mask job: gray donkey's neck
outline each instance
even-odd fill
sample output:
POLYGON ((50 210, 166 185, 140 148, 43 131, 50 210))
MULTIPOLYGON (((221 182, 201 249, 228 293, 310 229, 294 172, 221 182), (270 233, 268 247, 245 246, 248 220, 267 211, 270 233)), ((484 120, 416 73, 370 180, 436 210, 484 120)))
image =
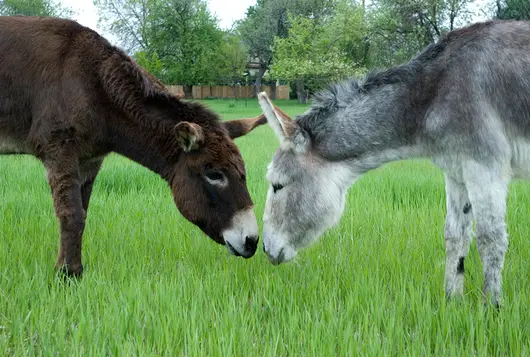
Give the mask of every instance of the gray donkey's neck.
POLYGON ((361 84, 355 81, 344 82, 318 94, 311 109, 296 120, 300 126, 307 131, 312 139, 313 149, 326 160, 351 164, 360 173, 376 168, 388 162, 398 160, 424 156, 425 152, 420 141, 420 133, 429 101, 430 91, 425 83, 416 78, 426 79, 424 76, 410 76, 410 64, 387 71, 369 75, 361 84), (373 84, 382 78, 388 82, 373 84), (388 78, 393 74, 396 78, 388 78))

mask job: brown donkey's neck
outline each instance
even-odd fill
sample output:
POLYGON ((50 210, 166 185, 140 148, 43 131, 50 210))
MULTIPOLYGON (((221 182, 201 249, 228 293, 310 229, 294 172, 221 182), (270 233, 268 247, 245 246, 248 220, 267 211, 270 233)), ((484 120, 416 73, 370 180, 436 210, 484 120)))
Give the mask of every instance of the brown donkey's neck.
POLYGON ((111 150, 136 162, 158 174, 163 178, 168 180, 173 166, 178 160, 179 151, 176 143, 171 144, 172 138, 170 134, 162 135, 153 131, 133 125, 124 118, 115 121, 117 125, 113 125, 110 136, 111 144, 111 150))
POLYGON ((157 173, 167 181, 170 177, 172 168, 177 163, 181 150, 177 142, 175 127, 180 121, 187 121, 199 124, 205 130, 210 130, 215 128, 219 125, 217 116, 198 103, 182 101, 169 93, 163 84, 144 71, 131 60, 118 52, 106 60, 101 66, 100 73, 101 82, 114 109, 119 114, 109 119, 110 138, 111 150, 125 156, 157 173))

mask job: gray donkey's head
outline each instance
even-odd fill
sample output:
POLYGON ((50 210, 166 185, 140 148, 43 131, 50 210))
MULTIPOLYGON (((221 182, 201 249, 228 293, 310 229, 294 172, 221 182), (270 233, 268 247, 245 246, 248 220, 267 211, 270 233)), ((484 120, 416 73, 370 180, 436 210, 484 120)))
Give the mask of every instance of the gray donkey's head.
POLYGON ((316 93, 311 107, 304 113, 293 120, 272 104, 265 93, 259 94, 259 101, 268 122, 280 140, 280 146, 268 168, 267 178, 271 185, 268 192, 264 216, 264 249, 273 265, 291 260, 301 248, 306 247, 339 221, 343 212, 348 188, 364 173, 391 161, 423 156, 424 148, 419 135, 419 121, 424 115, 430 87, 422 83, 415 64, 384 71, 371 73, 360 82, 355 79, 333 84, 329 89, 316 93))
POLYGON ((278 264, 289 261, 296 256, 298 250, 311 244, 327 229, 336 224, 342 215, 345 203, 346 193, 355 176, 343 161, 330 162, 314 152, 309 134, 298 124, 298 120, 292 120, 284 113, 270 102, 266 94, 260 93, 258 97, 264 114, 280 141, 280 146, 268 168, 267 179, 270 183, 263 220, 264 224, 263 236, 264 242, 264 250, 272 264, 278 264))

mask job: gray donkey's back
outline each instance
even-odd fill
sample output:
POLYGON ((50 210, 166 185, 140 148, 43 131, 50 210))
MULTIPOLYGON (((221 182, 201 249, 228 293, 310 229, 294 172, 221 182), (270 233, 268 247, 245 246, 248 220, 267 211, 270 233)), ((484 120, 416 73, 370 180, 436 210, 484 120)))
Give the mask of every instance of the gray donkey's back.
POLYGON ((451 32, 446 38, 433 46, 438 46, 439 55, 431 59, 425 58, 430 50, 426 50, 415 59, 421 63, 424 73, 420 87, 436 89, 424 92, 432 97, 425 99, 428 103, 418 139, 423 142, 437 163, 447 170, 454 160, 447 160, 447 156, 467 156, 476 160, 488 162, 495 161, 501 163, 505 175, 528 176, 530 171, 530 22, 518 21, 492 21, 475 25, 451 32), (433 81, 433 86, 429 85, 428 81, 433 81))
MULTIPOLYGON (((530 136, 530 22, 516 21, 495 22, 491 21, 454 31, 436 46, 444 46, 443 51, 431 64, 425 62, 426 67, 433 71, 426 76, 430 79, 439 79, 429 114, 425 116, 425 129, 434 131, 429 134, 438 134, 443 136, 453 133, 460 135, 469 135, 475 140, 492 126, 497 125, 496 120, 503 122, 502 129, 509 138, 524 137, 530 136)), ((473 140, 473 147, 478 143, 473 140)))

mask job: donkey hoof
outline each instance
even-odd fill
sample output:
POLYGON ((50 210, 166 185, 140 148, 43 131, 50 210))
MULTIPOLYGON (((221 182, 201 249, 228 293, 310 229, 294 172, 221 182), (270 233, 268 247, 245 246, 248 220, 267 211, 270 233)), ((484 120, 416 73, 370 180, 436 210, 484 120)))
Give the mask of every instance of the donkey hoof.
POLYGON ((502 307, 502 305, 497 301, 483 301, 483 306, 485 311, 486 310, 493 311, 497 313, 501 311, 502 307))
POLYGON ((79 265, 62 265, 58 267, 56 267, 58 274, 65 278, 81 278, 82 276, 83 271, 83 267, 80 263, 79 265))

